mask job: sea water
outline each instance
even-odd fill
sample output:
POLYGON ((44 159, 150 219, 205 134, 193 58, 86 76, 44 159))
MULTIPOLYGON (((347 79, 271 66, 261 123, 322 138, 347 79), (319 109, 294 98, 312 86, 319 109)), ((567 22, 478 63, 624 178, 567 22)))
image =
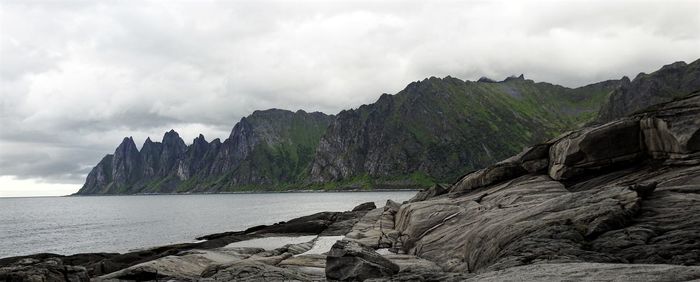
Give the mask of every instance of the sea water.
POLYGON ((346 211, 363 202, 374 201, 378 207, 383 206, 387 199, 402 202, 415 195, 415 191, 395 192, 340 192, 318 193, 280 193, 181 195, 108 196, 66 197, 0 198, 0 258, 46 252, 68 255, 89 252, 122 252, 175 243, 194 242, 196 237, 214 233, 243 230, 256 225, 271 224, 322 211, 346 211))

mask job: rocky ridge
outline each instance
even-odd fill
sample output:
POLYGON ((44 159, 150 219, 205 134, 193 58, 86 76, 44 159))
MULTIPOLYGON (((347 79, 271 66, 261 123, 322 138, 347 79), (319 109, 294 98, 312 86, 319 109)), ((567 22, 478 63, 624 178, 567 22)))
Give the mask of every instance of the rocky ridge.
POLYGON ((165 133, 161 142, 154 142, 148 137, 139 151, 132 137, 125 138, 112 155, 105 156, 89 174, 84 185, 77 194, 81 195, 94 194, 176 193, 181 192, 226 192, 235 187, 262 185, 273 186, 283 183, 297 182, 306 177, 309 165, 321 134, 329 124, 333 117, 320 113, 294 112, 283 110, 274 109, 263 111, 257 111, 247 117, 242 118, 234 127, 229 137, 222 142, 218 139, 209 142, 201 134, 188 146, 174 130, 165 133))
POLYGON ((449 76, 441 79, 433 77, 409 84, 405 89, 395 95, 382 95, 375 103, 339 113, 320 140, 311 168, 310 181, 318 183, 341 181, 362 183, 362 178, 369 178, 368 186, 381 187, 401 186, 401 180, 423 178, 437 182, 451 182, 468 170, 481 168, 500 159, 516 153, 526 145, 542 141, 557 134, 581 125, 597 112, 600 101, 619 84, 615 79, 573 89, 547 83, 537 83, 522 76, 509 78, 499 82, 481 80, 476 82, 464 81, 449 76))
POLYGON ((599 125, 579 129, 530 147, 518 154, 486 168, 467 173, 452 185, 437 185, 423 191, 405 203, 388 202, 378 209, 372 204, 363 204, 349 212, 319 213, 269 226, 254 227, 245 231, 216 234, 204 237, 204 242, 169 246, 127 254, 85 254, 66 257, 46 254, 0 260, 0 277, 21 277, 42 272, 46 265, 67 265, 79 278, 85 270, 97 281, 164 279, 176 281, 209 281, 226 280, 249 281, 289 280, 302 281, 496 281, 511 280, 543 281, 580 280, 605 281, 684 281, 700 278, 700 205, 700 91, 683 98, 653 106, 630 116, 599 125), (232 247, 231 242, 281 235, 314 235, 311 241, 270 249, 232 247), (335 240, 339 235, 344 237, 327 250, 316 253, 309 252, 323 239, 335 240))
POLYGON ((664 66, 659 70, 650 74, 640 73, 632 81, 627 77, 623 77, 619 87, 610 94, 607 100, 601 108, 597 118, 597 122, 607 122, 633 113, 655 104, 662 103, 695 91, 700 90, 700 59, 691 63, 677 62, 664 66))
MULTIPOLYGON (((146 141, 139 151, 131 138, 125 138, 114 153, 104 157, 90 173, 78 194, 209 193, 247 190, 344 189, 373 189, 424 188, 436 183, 452 183, 467 171, 483 168, 496 161, 514 154, 529 144, 538 143, 586 123, 602 123, 639 110, 654 103, 664 102, 700 89, 699 60, 689 64, 679 62, 665 66, 656 72, 638 75, 635 79, 610 80, 573 89, 526 79, 523 75, 510 77, 500 81, 483 78, 476 82, 464 81, 452 77, 438 78, 433 77, 412 83, 395 95, 384 94, 376 102, 330 116, 319 113, 293 112, 282 110, 257 111, 237 122, 227 140, 215 139, 209 143, 201 134, 187 146, 174 130, 166 133, 161 142, 146 141)), ((537 166, 537 162, 529 162, 530 170, 537 166)))

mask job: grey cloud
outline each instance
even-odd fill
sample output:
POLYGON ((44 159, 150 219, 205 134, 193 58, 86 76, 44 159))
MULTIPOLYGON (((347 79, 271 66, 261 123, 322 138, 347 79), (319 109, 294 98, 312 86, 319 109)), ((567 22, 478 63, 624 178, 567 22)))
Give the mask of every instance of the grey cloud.
MULTIPOLYGON (((4 150, 0 154, 0 170, 5 175, 11 175, 19 179, 40 179, 45 182, 64 183, 69 183, 76 184, 81 182, 84 175, 88 173, 90 168, 85 166, 80 165, 83 160, 95 154, 95 152, 89 149, 75 148, 59 148, 47 146, 43 147, 41 151, 28 150, 25 145, 18 148, 22 149, 11 152, 4 150)), ((2 146, 8 146, 7 142, 2 146)))
POLYGON ((692 61, 700 57, 700 15, 696 1, 514 1, 506 2, 472 1, 201 1, 0 1, 0 174, 59 183, 77 183, 103 155, 112 152, 123 136, 133 136, 140 143, 148 136, 158 141, 164 132, 174 127, 188 143, 201 131, 208 139, 225 138, 236 121, 256 109, 281 108, 332 113, 375 101, 381 93, 397 93, 408 83, 431 76, 452 76, 473 81, 483 75, 499 79, 522 72, 530 79, 574 86, 652 71, 665 64, 680 60, 692 61))

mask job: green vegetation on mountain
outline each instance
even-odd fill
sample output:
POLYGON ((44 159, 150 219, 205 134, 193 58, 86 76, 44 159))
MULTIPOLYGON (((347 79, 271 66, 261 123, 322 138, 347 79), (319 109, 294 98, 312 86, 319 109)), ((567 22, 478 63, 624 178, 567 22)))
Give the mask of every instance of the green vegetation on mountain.
POLYGON ((294 112, 276 109, 256 111, 236 124, 229 137, 222 142, 218 139, 208 142, 201 135, 187 146, 175 131, 167 132, 161 142, 146 141, 139 152, 131 138, 125 138, 114 154, 108 155, 92 170, 79 194, 194 193, 249 191, 309 190, 423 188, 434 183, 453 182, 462 175, 514 155, 528 145, 538 143, 588 123, 599 122, 643 108, 647 100, 657 103, 700 89, 697 61, 690 64, 675 63, 650 74, 641 74, 635 79, 610 80, 575 88, 528 80, 521 75, 498 82, 485 78, 475 82, 448 77, 442 78, 433 77, 412 83, 395 95, 384 94, 374 103, 343 111, 334 116, 321 113, 294 112))
MULTIPOLYGON (((377 102, 339 113, 321 140, 311 172, 311 180, 316 183, 345 182, 359 175, 368 175, 375 186, 405 186, 410 184, 403 181, 394 184, 394 179, 410 180, 415 173, 427 174, 427 179, 440 182, 451 181, 470 170, 477 169, 518 152, 526 145, 545 140, 565 131, 591 121, 607 94, 617 86, 617 81, 607 81, 575 89, 544 83, 536 83, 521 76, 509 78, 501 82, 469 82, 450 77, 441 79, 435 77, 412 83, 396 95, 382 95, 377 102)), ((424 179, 414 182, 415 186, 424 186, 424 179)))

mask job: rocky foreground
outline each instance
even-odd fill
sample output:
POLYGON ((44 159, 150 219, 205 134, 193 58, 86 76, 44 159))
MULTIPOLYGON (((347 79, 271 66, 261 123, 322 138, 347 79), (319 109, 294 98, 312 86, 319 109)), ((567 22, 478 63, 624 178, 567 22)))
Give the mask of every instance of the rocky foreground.
POLYGON ((487 168, 467 174, 453 185, 438 185, 421 192, 406 203, 388 202, 378 209, 370 202, 347 212, 324 212, 272 225, 202 237, 202 242, 167 246, 125 254, 81 254, 70 256, 47 254, 0 259, 0 281, 104 281, 133 280, 218 281, 276 281, 283 280, 316 281, 332 280, 349 281, 684 281, 700 278, 700 92, 686 98, 659 105, 625 118, 568 133, 547 142, 528 148, 521 153, 487 168), (291 236, 309 240, 272 248, 251 247, 240 244, 263 239, 282 240, 291 236))

